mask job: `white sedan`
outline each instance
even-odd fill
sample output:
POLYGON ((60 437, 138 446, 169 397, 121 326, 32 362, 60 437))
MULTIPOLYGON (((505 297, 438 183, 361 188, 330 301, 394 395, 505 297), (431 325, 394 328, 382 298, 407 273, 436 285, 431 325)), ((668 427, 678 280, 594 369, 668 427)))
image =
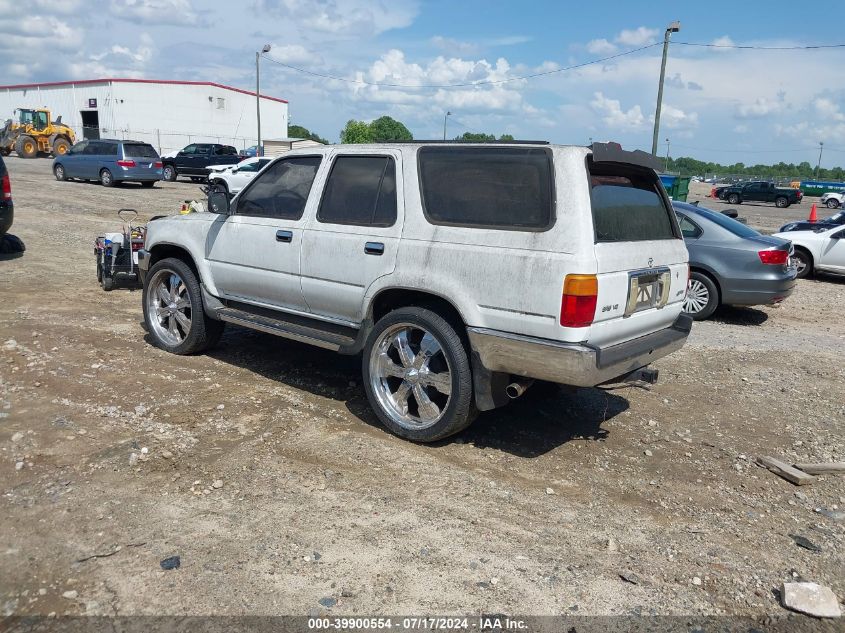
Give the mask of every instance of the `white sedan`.
POLYGON ((840 274, 845 274, 845 228, 840 226, 816 231, 810 230, 793 231, 773 234, 774 236, 792 241, 794 248, 793 262, 796 266, 799 279, 810 276, 815 272, 828 272, 840 274))
POLYGON ((209 171, 208 181, 212 185, 216 185, 225 188, 228 192, 232 196, 238 193, 267 164, 271 162, 272 158, 262 157, 253 157, 242 161, 233 165, 213 165, 208 167, 209 171))

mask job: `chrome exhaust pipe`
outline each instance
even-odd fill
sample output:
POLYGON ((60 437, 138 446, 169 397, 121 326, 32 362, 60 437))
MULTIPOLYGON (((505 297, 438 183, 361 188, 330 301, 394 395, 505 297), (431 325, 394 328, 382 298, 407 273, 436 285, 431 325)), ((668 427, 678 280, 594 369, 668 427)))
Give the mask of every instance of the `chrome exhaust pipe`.
POLYGON ((534 379, 522 378, 507 385, 505 389, 506 395, 511 399, 515 399, 523 395, 528 388, 534 383, 534 379))

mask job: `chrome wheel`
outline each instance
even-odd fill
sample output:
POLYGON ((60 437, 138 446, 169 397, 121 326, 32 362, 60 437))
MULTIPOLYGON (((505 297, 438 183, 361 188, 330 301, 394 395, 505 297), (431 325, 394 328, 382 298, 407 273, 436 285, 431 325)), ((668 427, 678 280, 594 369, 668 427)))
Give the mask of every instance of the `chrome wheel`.
POLYGON ((61 181, 65 179, 65 173, 64 169, 62 165, 57 165, 55 168, 55 173, 56 179, 61 181))
POLYGON ((700 312, 706 308, 710 300, 710 294, 708 288, 700 281, 696 279, 690 279, 687 292, 683 307, 683 311, 690 314, 694 314, 700 312))
POLYGON ((186 285, 179 275, 169 269, 163 269, 158 271, 150 281, 147 293, 147 310, 149 317, 150 325, 160 339, 169 346, 177 346, 185 340, 191 331, 192 313, 192 305, 186 285))
POLYGON ((838 201, 835 199, 828 199, 826 202, 826 206, 831 209, 836 209, 839 205, 838 201))
POLYGON ((425 429, 435 424, 440 420, 449 404, 452 388, 452 370, 442 344, 428 331, 416 325, 401 323, 389 328, 382 333, 373 346, 369 361, 369 371, 372 391, 383 411, 401 427, 411 430, 425 429))
POLYGON ((801 277, 805 271, 807 267, 807 262, 804 257, 798 256, 792 256, 791 264, 795 266, 798 277, 801 277))

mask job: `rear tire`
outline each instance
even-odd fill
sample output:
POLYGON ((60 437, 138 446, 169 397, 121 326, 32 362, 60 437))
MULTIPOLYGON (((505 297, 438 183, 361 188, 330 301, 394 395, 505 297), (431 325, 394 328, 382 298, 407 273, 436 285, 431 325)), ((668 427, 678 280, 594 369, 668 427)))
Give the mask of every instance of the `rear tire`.
POLYGON ((795 260, 797 271, 797 278, 802 279, 811 278, 813 274, 813 265, 812 256, 807 252, 802 249, 796 248, 793 255, 793 259, 795 260))
POLYGON ((785 197, 778 197, 775 199, 775 203, 776 207, 781 208, 786 208, 790 205, 789 200, 785 197))
POLYGON ((205 350, 216 344, 222 335, 225 326, 223 322, 209 318, 205 313, 199 280, 189 265, 180 259, 166 258, 153 265, 145 277, 142 303, 145 323, 150 336, 156 346, 166 351, 180 355, 194 354, 205 350))
POLYGON ((163 180, 170 182, 176 181, 178 175, 174 165, 166 164, 163 168, 163 180))
POLYGON ((38 145, 33 137, 25 135, 18 138, 15 144, 15 150, 19 157, 24 158, 36 158, 38 151, 38 145))
POLYGON ((101 281, 101 285, 104 291, 111 291, 115 286, 115 282, 114 277, 103 274, 101 281))
POLYGON ((110 187, 114 186, 115 182, 112 173, 107 169, 100 170, 99 181, 104 187, 110 187))
POLYGON ((683 309, 685 313, 689 314, 694 320, 699 321, 704 320, 710 317, 719 305, 719 294, 715 284, 709 276, 697 271, 693 271, 690 276, 688 291, 684 301, 683 309))
POLYGON ((732 193, 728 195, 727 199, 730 204, 741 204, 741 201, 739 195, 735 193, 732 193))
POLYGON ((406 307, 392 311, 378 321, 370 333, 363 355, 363 377, 368 400, 379 419, 389 431, 403 438, 416 442, 433 442, 457 433, 469 425, 477 413, 474 405, 471 367, 466 349, 458 332, 449 322, 433 311, 418 307, 406 307))

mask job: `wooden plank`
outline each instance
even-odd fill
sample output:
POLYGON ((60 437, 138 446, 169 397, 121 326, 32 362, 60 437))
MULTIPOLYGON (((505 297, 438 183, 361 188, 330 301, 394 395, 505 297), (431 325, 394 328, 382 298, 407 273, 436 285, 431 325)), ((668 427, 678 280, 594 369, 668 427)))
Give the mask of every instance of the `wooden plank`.
POLYGON ((757 463, 785 479, 799 486, 809 484, 815 481, 815 477, 799 470, 780 460, 769 456, 762 456, 757 458, 757 463))
POLYGON ((812 475, 835 474, 845 474, 845 462, 835 462, 831 463, 806 463, 794 464, 795 468, 812 475))

